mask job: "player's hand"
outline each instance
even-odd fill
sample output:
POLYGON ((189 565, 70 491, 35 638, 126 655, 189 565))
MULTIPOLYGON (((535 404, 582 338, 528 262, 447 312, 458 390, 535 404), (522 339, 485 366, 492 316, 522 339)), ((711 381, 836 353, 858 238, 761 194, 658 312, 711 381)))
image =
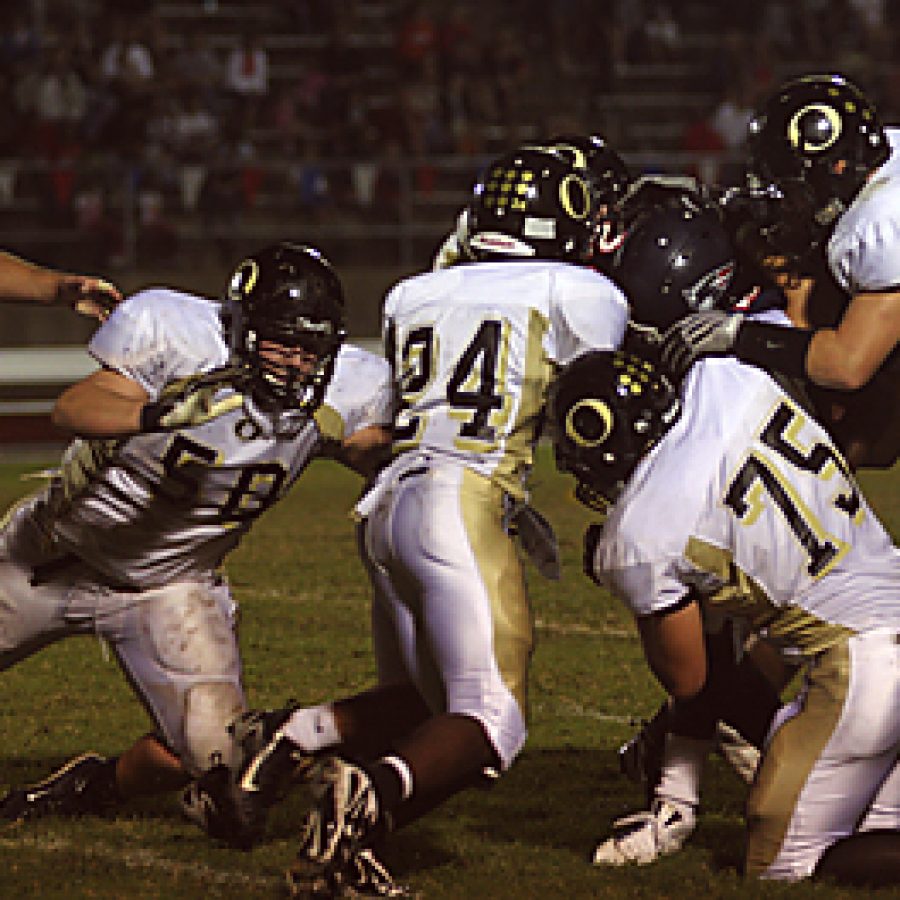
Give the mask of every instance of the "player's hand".
POLYGON ((595 562, 596 549, 603 531, 603 524, 595 522, 589 525, 584 535, 583 554, 583 571, 591 580, 598 584, 600 583, 596 573, 595 562))
POLYGON ((111 283, 101 278, 78 275, 61 275, 57 283, 56 299, 59 304, 68 306, 81 314, 105 321, 111 311, 122 299, 122 293, 111 283))
POLYGON ((729 313, 719 310, 709 310, 691 314, 674 323, 664 334, 660 350, 660 358, 664 366, 678 379, 682 379, 691 366, 701 357, 728 355, 733 350, 744 316, 739 313, 729 313))
POLYGON ((518 510, 513 518, 512 523, 519 538, 522 548, 543 576, 551 580, 561 580, 561 568, 558 541, 552 527, 543 515, 530 505, 524 505, 518 510))

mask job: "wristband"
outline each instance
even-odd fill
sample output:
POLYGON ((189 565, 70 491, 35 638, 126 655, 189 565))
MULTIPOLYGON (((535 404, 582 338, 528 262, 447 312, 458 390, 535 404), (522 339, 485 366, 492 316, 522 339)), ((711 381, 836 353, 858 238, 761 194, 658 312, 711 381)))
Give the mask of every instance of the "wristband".
POLYGON ((160 424, 163 417, 172 410, 172 404, 168 401, 157 401, 144 404, 140 412, 140 432, 147 432, 161 430, 160 424))
POLYGON ((770 372, 778 372, 791 377, 806 378, 806 357, 809 345, 815 332, 812 330, 778 326, 773 324, 745 320, 739 330, 734 346, 734 355, 743 362, 751 364, 770 372))

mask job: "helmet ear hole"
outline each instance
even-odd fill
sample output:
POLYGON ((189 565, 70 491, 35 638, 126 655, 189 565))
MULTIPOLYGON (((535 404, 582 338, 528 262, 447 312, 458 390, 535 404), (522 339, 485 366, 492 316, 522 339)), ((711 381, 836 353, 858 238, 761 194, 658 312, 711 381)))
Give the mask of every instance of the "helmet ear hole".
POLYGON ((563 135, 552 138, 546 145, 549 149, 565 158, 578 168, 586 169, 589 173, 596 207, 611 207, 623 199, 631 179, 628 168, 621 156, 613 150, 600 135, 563 135))

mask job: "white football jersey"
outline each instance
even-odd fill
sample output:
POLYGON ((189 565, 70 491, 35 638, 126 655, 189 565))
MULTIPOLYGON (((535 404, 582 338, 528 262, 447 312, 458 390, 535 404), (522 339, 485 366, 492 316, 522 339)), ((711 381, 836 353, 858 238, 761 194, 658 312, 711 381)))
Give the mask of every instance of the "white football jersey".
POLYGON ((826 433, 761 370, 729 358, 710 358, 695 365, 686 379, 683 417, 639 465, 606 522, 594 561, 596 574, 621 595, 634 614, 641 617, 679 605, 691 591, 709 609, 738 616, 792 650, 809 654, 825 648, 841 634, 900 624, 900 554, 870 508, 826 433))
POLYGON ((517 496, 530 466, 547 387, 556 364, 561 366, 589 348, 611 349, 620 346, 629 313, 625 296, 608 278, 592 270, 560 262, 536 261, 502 261, 464 264, 411 277, 399 283, 388 294, 384 307, 385 341, 399 387, 400 406, 395 425, 395 453, 401 453, 415 448, 462 462, 484 476, 492 478, 517 496))
MULTIPOLYGON (((145 589, 215 569, 261 513, 282 497, 327 439, 340 440, 368 425, 388 425, 391 420, 392 390, 387 361, 359 348, 345 345, 339 352, 333 378, 320 408, 292 434, 276 434, 253 404, 224 382, 214 400, 242 399, 227 412, 203 424, 187 428, 138 434, 121 441, 76 441, 68 448, 60 474, 33 507, 50 542, 49 555, 71 554, 85 562, 111 585, 145 589)), ((227 354, 215 302, 173 291, 153 290, 134 296, 121 305, 100 328, 89 349, 100 362, 139 381, 155 397, 168 382, 224 364, 227 354)))
POLYGON ((891 156, 864 187, 844 214, 839 217, 827 246, 827 255, 830 269, 838 284, 851 295, 861 292, 900 289, 900 128, 889 128, 887 134, 891 149, 891 156))

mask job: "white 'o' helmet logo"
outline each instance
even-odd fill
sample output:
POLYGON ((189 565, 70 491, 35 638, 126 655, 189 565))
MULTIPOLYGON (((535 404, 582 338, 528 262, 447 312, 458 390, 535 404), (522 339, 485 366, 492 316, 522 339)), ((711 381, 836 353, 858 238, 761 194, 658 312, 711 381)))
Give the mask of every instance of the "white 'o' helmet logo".
POLYGON ((839 138, 842 130, 842 122, 840 114, 834 107, 824 103, 812 103, 801 108, 793 115, 788 124, 787 132, 788 138, 792 146, 806 153, 821 153, 832 147, 839 138), (808 113, 820 113, 831 127, 817 135, 801 133, 801 121, 808 113))

